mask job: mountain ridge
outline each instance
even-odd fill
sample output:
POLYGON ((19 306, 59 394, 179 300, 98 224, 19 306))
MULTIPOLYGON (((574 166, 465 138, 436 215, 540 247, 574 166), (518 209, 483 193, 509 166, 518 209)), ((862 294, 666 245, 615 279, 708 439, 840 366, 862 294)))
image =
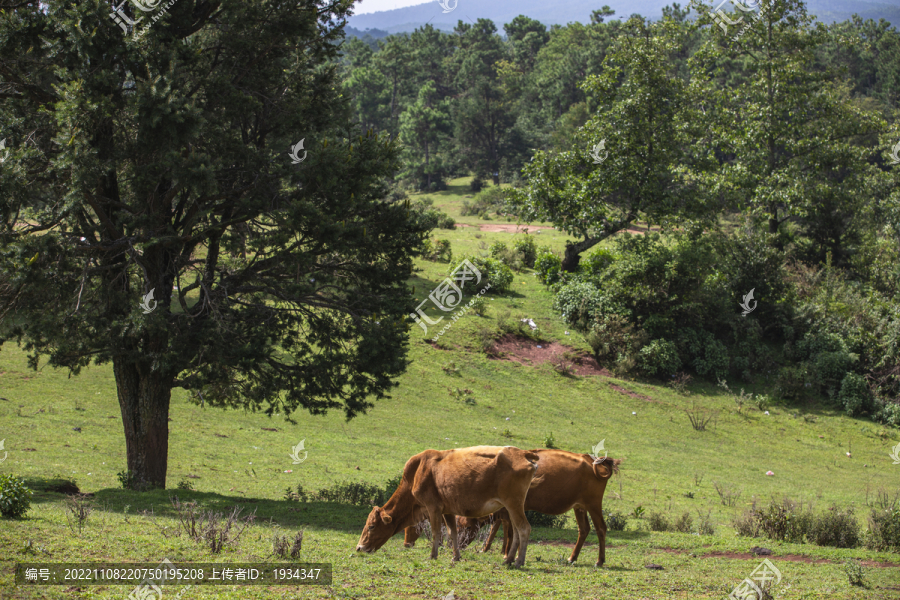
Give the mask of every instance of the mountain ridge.
MULTIPOLYGON (((502 26, 519 15, 525 15, 548 26, 555 24, 564 25, 570 22, 590 23, 590 13, 600 7, 601 2, 597 0, 559 0, 549 5, 545 0, 497 0, 477 5, 477 10, 472 10, 472 4, 458 4, 455 9, 445 14, 437 0, 424 3, 407 7, 352 16, 348 20, 348 25, 364 34, 366 29, 377 29, 392 34, 412 31, 427 24, 441 30, 452 31, 460 20, 474 22, 481 18, 491 19, 502 33, 502 26)), ((824 23, 848 20, 854 13, 865 19, 884 19, 893 24, 900 23, 900 0, 882 0, 878 2, 869 2, 862 0, 811 0, 807 5, 808 12, 824 23)), ((624 20, 633 14, 638 14, 655 20, 661 17, 663 7, 671 5, 672 0, 639 0, 628 2, 621 0, 601 0, 617 12, 612 18, 624 20)))

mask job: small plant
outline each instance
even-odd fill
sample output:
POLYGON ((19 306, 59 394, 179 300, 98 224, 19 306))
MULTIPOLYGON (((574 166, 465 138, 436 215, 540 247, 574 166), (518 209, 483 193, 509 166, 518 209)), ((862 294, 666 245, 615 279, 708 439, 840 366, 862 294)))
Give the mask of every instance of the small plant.
POLYGON ((563 376, 569 377, 574 374, 574 364, 572 360, 564 356, 554 358, 551 362, 555 371, 563 376))
POLYGON ((123 489, 132 489, 133 483, 133 473, 129 470, 117 472, 117 477, 121 484, 123 489))
POLYGON ((701 535, 715 535, 715 527, 711 519, 711 510, 708 510, 706 514, 701 513, 699 509, 697 509, 698 517, 698 533, 701 535))
POLYGON ((280 536, 276 533, 273 540, 273 554, 282 558, 287 558, 289 556, 294 559, 298 557, 302 548, 303 530, 296 534, 292 544, 289 540, 288 536, 280 536))
POLYGON ((446 373, 452 375, 459 375, 459 370, 455 364, 456 363, 451 361, 442 365, 442 370, 446 373))
POLYGON ((554 436, 553 438, 553 434, 551 431, 550 435, 545 438, 544 443, 545 447, 549 449, 553 449, 556 448, 555 441, 554 436))
POLYGON ((12 474, 0 476, 0 515, 6 518, 18 518, 24 516, 30 508, 30 496, 34 493, 25 484, 24 480, 20 479, 12 474))
POLYGON ((900 552, 900 504, 897 504, 887 509, 873 510, 869 518, 869 533, 867 541, 867 547, 880 551, 889 550, 896 552, 900 552))
POLYGON ((694 483, 695 487, 700 487, 701 484, 704 477, 704 473, 695 473, 693 477, 694 479, 694 483))
POLYGON ((678 532, 685 533, 691 533, 693 525, 693 520, 689 512, 685 512, 675 521, 673 525, 673 529, 678 532))
POLYGON ((695 495, 693 491, 689 491, 684 494, 685 499, 686 498, 693 499, 695 498, 695 495))
POLYGON ((632 514, 631 516, 636 519, 642 519, 645 512, 645 509, 640 505, 633 509, 632 514))
POLYGON ((188 479, 184 478, 177 484, 177 489, 187 491, 193 491, 194 489, 193 485, 188 479))
POLYGON ((849 559, 844 562, 844 570, 848 577, 849 582, 851 586, 866 587, 864 568, 859 560, 849 559))
POLYGON ((764 412, 769 409, 771 402, 769 395, 765 394, 757 394, 755 397, 755 403, 757 408, 760 412, 764 412))
POLYGON ((255 512, 241 518, 242 507, 235 506, 227 516, 213 511, 203 511, 197 508, 197 502, 181 503, 177 496, 172 499, 173 506, 178 517, 181 531, 196 542, 207 546, 212 553, 219 554, 227 545, 236 546, 241 536, 255 520, 255 512))
POLYGON ((625 514, 613 511, 609 511, 605 516, 605 520, 608 530, 615 531, 624 531, 626 527, 628 518, 625 514))
POLYGON ((510 439, 514 436, 513 435, 508 428, 504 430, 501 435, 506 438, 510 439))
POLYGON ((484 298, 480 294, 471 300, 471 306, 474 313, 480 316, 485 316, 487 304, 484 298))
POLYGON ((686 396, 690 394, 690 392, 687 388, 687 386, 691 380, 691 377, 688 373, 680 372, 673 376, 673 380, 667 384, 675 390, 679 395, 686 396))
POLYGON ((461 390, 457 387, 453 388, 452 389, 448 387, 449 392, 450 391, 449 395, 459 401, 461 401, 468 405, 476 405, 477 403, 475 399, 472 395, 473 391, 467 388, 461 390))
POLYGON ((75 494, 67 498, 66 503, 66 515, 68 525, 73 532, 77 529, 78 533, 80 534, 93 509, 93 507, 89 496, 85 494, 75 494))
POLYGON ((714 487, 719 496, 721 501, 724 506, 734 506, 741 494, 741 491, 730 488, 718 482, 714 482, 714 487))
POLYGON ((699 431, 705 431, 708 424, 714 417, 716 413, 707 409, 696 407, 692 402, 692 406, 690 410, 685 410, 685 412, 688 416, 694 430, 699 431))
POLYGON ((663 532, 671 530, 671 525, 667 517, 663 513, 657 512, 651 512, 648 517, 648 524, 651 531, 663 532))

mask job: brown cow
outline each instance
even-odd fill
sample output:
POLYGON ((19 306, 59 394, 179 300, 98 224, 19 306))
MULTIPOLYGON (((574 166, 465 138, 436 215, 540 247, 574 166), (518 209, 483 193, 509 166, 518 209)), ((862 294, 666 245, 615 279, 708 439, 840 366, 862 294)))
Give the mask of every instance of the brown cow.
MULTIPOLYGON (((540 456, 538 469, 526 498, 525 509, 553 515, 563 514, 574 508, 579 531, 578 540, 569 559, 570 563, 576 561, 590 530, 587 514, 589 513, 597 531, 599 543, 599 555, 596 566, 602 566, 605 561, 605 545, 607 528, 602 512, 602 500, 608 480, 617 469, 621 459, 605 459, 599 462, 587 454, 580 454, 559 450, 538 449, 530 451, 540 456)), ((500 509, 483 550, 488 551, 501 523, 505 524, 503 550, 504 556, 508 551, 508 516, 500 509)), ((463 517, 458 525, 463 532, 479 526, 463 517)))
POLYGON ((452 450, 427 450, 414 456, 406 463, 400 484, 384 507, 374 507, 369 515, 357 546, 357 551, 373 552, 382 546, 398 531, 419 523, 427 515, 430 521, 433 535, 431 558, 436 560, 441 540, 441 522, 445 515, 454 553, 453 561, 460 560, 455 515, 474 518, 488 515, 502 508, 508 510, 514 537, 505 559, 510 564, 517 550, 516 567, 524 563, 531 528, 524 513, 525 496, 535 472, 539 455, 510 446, 477 446, 452 450))

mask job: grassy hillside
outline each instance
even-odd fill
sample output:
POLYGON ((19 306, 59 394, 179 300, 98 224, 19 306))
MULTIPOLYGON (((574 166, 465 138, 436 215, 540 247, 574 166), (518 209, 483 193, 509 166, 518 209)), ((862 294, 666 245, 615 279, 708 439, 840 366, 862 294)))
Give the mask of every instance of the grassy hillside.
MULTIPOLYGON (((738 415, 733 400, 711 383, 695 383, 683 397, 662 382, 621 380, 598 376, 561 376, 549 364, 531 365, 488 357, 480 350, 479 336, 498 327, 498 317, 533 318, 545 339, 586 351, 587 346, 552 310, 552 296, 530 272, 516 274, 512 293, 489 298, 485 317, 468 312, 433 346, 418 326, 411 329, 410 367, 391 396, 368 414, 347 423, 338 412, 323 418, 297 413, 297 425, 262 415, 205 408, 188 403, 184 391, 173 392, 169 445, 168 490, 140 494, 122 490, 116 475, 125 469, 124 439, 111 366, 90 367, 74 378, 50 368, 28 370, 25 353, 9 342, 0 349, 0 434, 8 454, 0 474, 16 473, 38 490, 57 477, 74 480, 82 492, 92 493, 95 510, 81 531, 68 527, 63 493, 36 491, 31 511, 24 520, 0 520, 0 598, 124 598, 131 590, 124 587, 14 587, 14 562, 91 560, 239 562, 272 561, 272 534, 305 531, 300 560, 334 563, 334 584, 326 588, 205 587, 188 589, 183 598, 441 598, 452 590, 457 598, 723 598, 761 562, 745 553, 755 544, 770 548, 784 579, 773 591, 778 598, 900 598, 900 555, 862 550, 841 550, 736 537, 729 522, 754 502, 789 496, 825 509, 832 504, 855 507, 862 523, 878 491, 891 494, 900 490, 900 469, 887 455, 900 438, 897 431, 828 411, 774 404, 767 415, 753 407, 738 415), (524 570, 501 568, 499 554, 464 550, 462 563, 451 567, 448 550, 430 562, 425 540, 409 551, 398 536, 373 556, 353 553, 368 509, 323 502, 298 503, 282 500, 286 488, 314 490, 353 480, 381 485, 398 474, 407 458, 427 448, 450 448, 486 444, 541 448, 551 433, 558 448, 586 453, 602 439, 611 457, 627 459, 607 490, 605 508, 629 514, 637 507, 676 515, 711 511, 716 536, 650 532, 644 519, 631 518, 625 532, 609 532, 606 568, 596 570, 597 538, 592 532, 576 566, 564 565, 577 532, 572 518, 565 529, 535 529, 524 570), (183 536, 171 535, 178 523, 169 500, 174 494, 220 511, 237 503, 258 516, 237 545, 216 556, 183 536), (867 568, 868 589, 850 587, 840 561, 850 557, 894 565, 867 568), (694 431, 684 411, 694 405, 719 412, 707 431, 694 431), (741 492, 735 506, 723 506, 713 484, 741 492), (309 455, 301 465, 291 464, 290 449, 303 439, 309 455), (175 490, 182 480, 191 482, 196 491, 175 490), (454 392, 469 389, 469 404, 454 392), (664 570, 645 570, 648 563, 660 564, 664 570)), ((465 186, 457 179, 448 191, 432 195, 436 205, 467 226, 434 234, 451 240, 455 257, 514 236, 510 232, 479 232, 477 217, 459 217, 465 186)), ((422 261, 412 283, 420 300, 446 276, 448 264, 422 261)), ((540 240, 561 250, 566 236, 553 230, 542 230, 540 240)), ((746 391, 769 392, 765 382, 746 391)))

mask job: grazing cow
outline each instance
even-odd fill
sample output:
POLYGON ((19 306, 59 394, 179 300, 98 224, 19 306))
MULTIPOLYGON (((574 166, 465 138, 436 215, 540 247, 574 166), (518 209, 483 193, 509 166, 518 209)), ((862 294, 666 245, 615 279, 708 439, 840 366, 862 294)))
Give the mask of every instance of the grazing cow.
MULTIPOLYGON (((538 449, 530 451, 539 456, 538 469, 526 498, 525 509, 553 515, 563 514, 574 508, 579 533, 577 542, 569 559, 570 564, 576 560, 591 529, 587 516, 588 512, 597 531, 599 543, 599 554, 596 566, 601 567, 605 561, 605 545, 607 528, 602 512, 602 500, 608 480, 617 469, 621 459, 596 460, 588 454, 579 454, 560 450, 538 449)), ((502 509, 497 516, 483 550, 487 553, 502 521, 504 525, 504 537, 503 550, 504 556, 508 551, 508 517, 502 509)), ((460 519, 459 528, 465 531, 477 526, 468 519, 460 519)))
POLYGON ((531 528, 524 513, 525 497, 537 467, 538 455, 510 446, 478 446, 452 450, 427 450, 412 457, 405 465, 402 478, 398 488, 383 507, 375 506, 369 515, 357 546, 357 551, 373 552, 382 546, 398 531, 419 523, 426 515, 429 519, 432 531, 432 559, 436 559, 441 541, 441 525, 443 516, 448 528, 454 552, 453 561, 460 559, 455 515, 474 518, 488 515, 502 508, 507 509, 514 537, 504 560, 511 563, 517 550, 516 567, 524 563, 531 528))

